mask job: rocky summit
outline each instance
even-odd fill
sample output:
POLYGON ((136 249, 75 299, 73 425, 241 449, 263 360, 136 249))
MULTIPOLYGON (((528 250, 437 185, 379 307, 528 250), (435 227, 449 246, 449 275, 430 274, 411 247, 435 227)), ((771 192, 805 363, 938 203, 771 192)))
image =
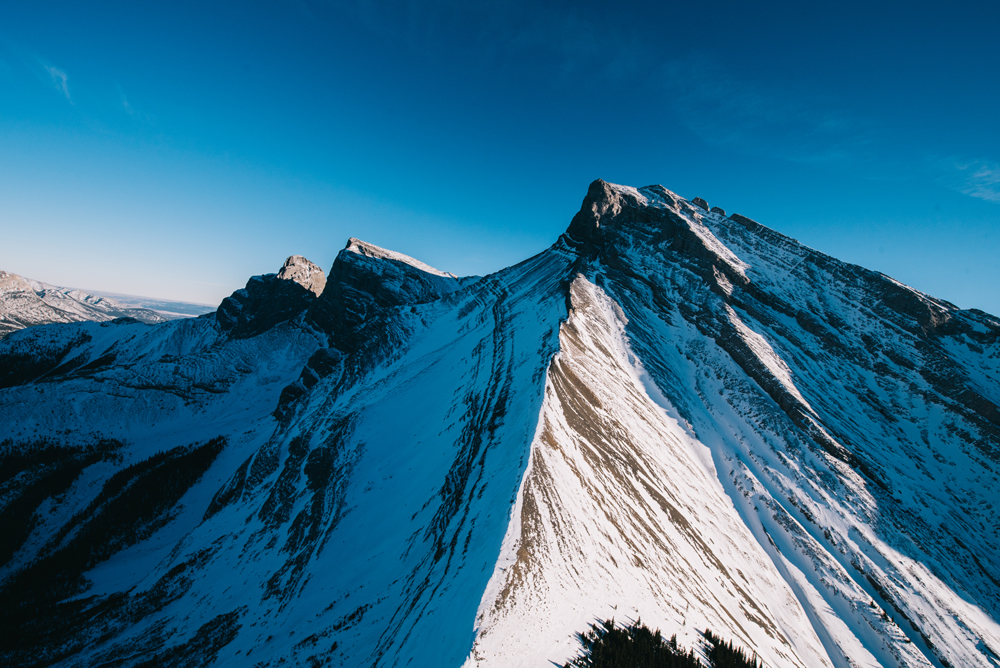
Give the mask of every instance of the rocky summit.
POLYGON ((295 281, 318 297, 323 291, 326 284, 326 278, 321 268, 304 257, 297 255, 293 255, 288 258, 277 275, 278 279, 295 281))
POLYGON ((211 315, 153 325, 130 320, 49 325, 13 332, 0 341, 0 587, 3 597, 0 663, 21 666, 562 666, 580 651, 578 636, 596 619, 638 620, 698 652, 706 628, 771 668, 1000 666, 1000 318, 930 297, 877 272, 838 261, 745 217, 653 185, 639 189, 595 181, 564 234, 547 251, 486 277, 456 277, 406 256, 351 238, 325 279, 316 265, 294 255, 278 273, 253 278, 211 315))

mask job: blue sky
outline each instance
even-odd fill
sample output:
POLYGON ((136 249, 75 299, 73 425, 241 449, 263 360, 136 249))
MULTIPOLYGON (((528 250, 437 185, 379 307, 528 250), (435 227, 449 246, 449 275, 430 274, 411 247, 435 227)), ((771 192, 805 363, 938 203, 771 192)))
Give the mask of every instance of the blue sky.
POLYGON ((254 274, 275 272, 288 254, 304 254, 327 270, 350 235, 394 249, 458 274, 488 273, 542 251, 565 229, 593 178, 639 186, 652 183, 742 213, 831 255, 875 269, 940 298, 1000 315, 1000 143, 1000 51, 997 47, 998 3, 835 3, 505 3, 491 8, 458 1, 237 3, 3 3, 0 23, 0 268, 54 284, 215 304, 254 274))

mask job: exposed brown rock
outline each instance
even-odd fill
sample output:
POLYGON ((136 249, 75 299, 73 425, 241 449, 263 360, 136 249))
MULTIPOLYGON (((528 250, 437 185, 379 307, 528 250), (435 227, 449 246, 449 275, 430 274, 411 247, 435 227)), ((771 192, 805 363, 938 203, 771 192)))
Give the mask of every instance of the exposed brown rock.
POLYGON ((326 277, 321 268, 304 257, 299 255, 295 255, 288 257, 276 278, 283 280, 291 280, 306 288, 318 296, 322 293, 326 283, 326 277))

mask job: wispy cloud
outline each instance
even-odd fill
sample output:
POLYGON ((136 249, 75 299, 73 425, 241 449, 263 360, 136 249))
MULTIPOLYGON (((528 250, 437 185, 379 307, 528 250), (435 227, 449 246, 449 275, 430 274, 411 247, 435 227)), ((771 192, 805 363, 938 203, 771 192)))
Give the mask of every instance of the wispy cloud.
POLYGON ((53 66, 42 65, 49 74, 56 89, 65 95, 66 99, 72 103, 73 101, 68 88, 68 77, 65 71, 53 66))
POLYGON ((847 161, 871 161, 872 145, 877 142, 874 124, 866 119, 858 118, 838 108, 834 100, 827 100, 821 92, 811 91, 804 93, 735 77, 706 57, 692 56, 663 63, 661 76, 668 103, 680 121, 706 143, 733 148, 752 154, 801 162, 828 163, 847 161))
POLYGON ((574 77, 582 72, 610 87, 640 85, 644 103, 662 105, 663 111, 707 144, 753 156, 805 164, 873 180, 915 180, 937 184, 975 198, 1000 203, 1000 164, 994 155, 975 160, 940 159, 951 152, 921 136, 906 136, 893 118, 873 112, 857 100, 847 99, 801 78, 789 81, 742 71, 736 63, 724 61, 707 46, 702 51, 678 51, 626 25, 609 21, 607 13, 582 7, 550 9, 519 0, 502 3, 469 3, 455 0, 348 0, 337 5, 379 32, 393 25, 398 37, 422 51, 464 40, 484 58, 499 57, 512 50, 550 54, 558 72, 574 77))
POLYGON ((122 89, 120 85, 117 88, 122 106, 125 112, 133 116, 137 113, 129 102, 126 95, 122 89))
POLYGON ((121 107, 124 112, 136 120, 145 123, 150 124, 155 123, 154 117, 150 114, 143 111, 141 103, 138 108, 131 102, 120 84, 116 83, 116 88, 121 107))
POLYGON ((950 159, 936 161, 936 168, 941 174, 939 181, 944 185, 966 195, 992 202, 1000 203, 1000 163, 993 162, 986 160, 967 160, 950 159))
POLYGON ((819 165, 869 179, 915 179, 933 182, 971 197, 1000 203, 1000 163, 987 159, 942 158, 933 154, 934 148, 921 139, 900 135, 898 130, 858 113, 839 108, 836 101, 816 90, 792 90, 732 76, 722 67, 703 57, 688 57, 664 63, 662 76, 669 104, 680 121, 708 144, 726 147, 753 155, 819 165))

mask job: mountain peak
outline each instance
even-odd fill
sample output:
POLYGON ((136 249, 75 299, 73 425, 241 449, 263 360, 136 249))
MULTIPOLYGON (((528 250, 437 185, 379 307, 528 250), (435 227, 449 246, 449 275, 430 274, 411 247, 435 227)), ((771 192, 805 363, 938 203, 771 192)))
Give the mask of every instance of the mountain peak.
POLYGON ((994 668, 1000 652, 1000 516, 1000 320, 960 310, 878 274, 824 255, 736 213, 729 216, 657 186, 633 188, 597 180, 562 240, 540 254, 483 278, 454 278, 398 253, 351 238, 335 260, 320 298, 302 284, 315 276, 306 260, 292 257, 278 274, 255 277, 221 306, 217 315, 157 327, 80 325, 42 328, 0 340, 0 455, 14 476, 3 484, 5 530, 0 549, 4 665, 239 665, 311 665, 500 668, 513 665, 567 665, 594 619, 641 619, 698 652, 707 628, 770 667, 994 668))
POLYGON ((302 256, 294 255, 287 258, 277 276, 281 280, 292 280, 318 296, 322 293, 326 283, 326 276, 320 267, 302 256))
POLYGON ((600 179, 591 182, 579 212, 573 218, 567 231, 573 237, 582 240, 590 240, 599 234, 602 218, 612 217, 620 213, 622 206, 619 187, 600 179))
POLYGON ((572 220, 567 230, 568 235, 579 241, 593 241, 604 236, 605 230, 613 223, 624 223, 630 227, 638 224, 647 228, 647 233, 661 226, 672 215, 683 213, 700 215, 702 210, 707 213, 707 206, 701 198, 696 198, 698 210, 691 203, 660 185, 652 185, 639 188, 615 184, 599 179, 591 183, 579 211, 572 220), (623 212, 630 212, 627 216, 622 216, 623 212))
POLYGON ((326 284, 325 276, 319 267, 302 256, 293 255, 286 260, 278 274, 268 274, 251 277, 244 288, 236 291, 222 302, 216 313, 216 320, 223 331, 236 338, 248 338, 264 332, 305 312, 323 291, 326 284))
POLYGON ((329 276, 329 287, 311 309, 308 319, 321 330, 332 334, 336 346, 346 349, 353 347, 353 333, 374 309, 433 301, 460 288, 464 281, 452 274, 441 271, 405 254, 383 248, 352 237, 336 258, 329 276))
POLYGON ((380 247, 351 236, 344 250, 356 254, 372 258, 390 260, 403 263, 426 273, 447 278, 457 278, 454 274, 436 269, 408 255, 380 247))
POLYGON ((26 279, 15 273, 0 270, 0 293, 7 292, 14 290, 31 290, 31 283, 26 279))

